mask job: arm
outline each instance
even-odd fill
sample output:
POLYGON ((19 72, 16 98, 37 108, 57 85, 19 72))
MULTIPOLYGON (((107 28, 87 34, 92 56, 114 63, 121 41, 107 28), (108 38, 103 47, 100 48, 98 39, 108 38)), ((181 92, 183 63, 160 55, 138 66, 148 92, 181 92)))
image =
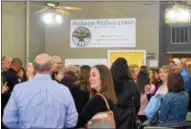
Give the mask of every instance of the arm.
POLYGON ((15 95, 15 91, 13 91, 9 100, 4 110, 3 121, 4 125, 8 127, 9 128, 18 128, 18 114, 16 102, 15 95))
POLYGON ((184 82, 185 87, 184 85, 185 88, 185 93, 186 91, 189 95, 190 94, 191 86, 190 81, 191 83, 189 75, 185 74, 182 74, 182 75, 184 82))
POLYGON ((79 115, 77 127, 84 127, 87 123, 93 116, 99 112, 101 112, 105 110, 106 110, 106 106, 104 101, 102 97, 100 96, 95 96, 91 98, 86 105, 83 110, 79 115))
POLYGON ((67 105, 66 114, 65 128, 74 128, 76 126, 78 117, 78 113, 77 113, 73 98, 72 97, 72 96, 69 90, 68 91, 67 101, 68 99, 69 101, 67 105))
POLYGON ((161 104, 161 107, 159 117, 160 120, 165 121, 166 117, 167 118, 169 110, 170 110, 170 98, 168 94, 166 95, 165 95, 161 104))

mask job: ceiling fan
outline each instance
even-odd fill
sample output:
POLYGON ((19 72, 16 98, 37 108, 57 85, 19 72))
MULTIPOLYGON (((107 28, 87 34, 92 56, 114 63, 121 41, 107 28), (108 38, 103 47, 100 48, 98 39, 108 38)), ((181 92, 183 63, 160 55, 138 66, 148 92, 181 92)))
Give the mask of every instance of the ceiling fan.
MULTIPOLYGON (((55 2, 51 1, 52 2, 45 2, 45 5, 41 7, 43 7, 43 8, 35 12, 35 14, 38 14, 46 12, 46 11, 51 12, 56 12, 64 16, 70 16, 71 14, 71 13, 67 11, 82 11, 83 9, 79 7, 74 7, 64 6, 60 6, 59 2, 55 2)), ((30 4, 30 6, 42 6, 40 5, 34 5, 30 4)), ((26 6, 25 4, 24 6, 26 6)))

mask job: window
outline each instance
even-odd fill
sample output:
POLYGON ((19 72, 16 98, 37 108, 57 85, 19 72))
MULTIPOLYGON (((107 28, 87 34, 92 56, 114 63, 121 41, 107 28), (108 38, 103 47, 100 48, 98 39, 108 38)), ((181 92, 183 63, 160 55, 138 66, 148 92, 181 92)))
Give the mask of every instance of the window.
POLYGON ((171 44, 188 44, 189 42, 189 26, 183 26, 179 27, 171 27, 171 44))

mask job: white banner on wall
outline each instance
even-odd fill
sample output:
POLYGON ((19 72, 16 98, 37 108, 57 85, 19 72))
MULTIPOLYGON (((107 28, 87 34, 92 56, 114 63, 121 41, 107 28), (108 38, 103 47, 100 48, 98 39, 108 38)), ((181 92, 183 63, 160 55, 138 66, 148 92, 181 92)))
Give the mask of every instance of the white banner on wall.
POLYGON ((136 47, 136 19, 134 18, 125 18, 121 19, 106 19, 78 20, 71 20, 70 42, 70 47, 73 48, 81 48, 88 47, 86 48, 97 47, 136 47))
POLYGON ((65 65, 73 64, 74 65, 81 65, 79 66, 83 65, 87 65, 92 66, 102 64, 107 66, 107 59, 103 58, 91 58, 93 59, 87 58, 66 58, 65 61, 65 65))

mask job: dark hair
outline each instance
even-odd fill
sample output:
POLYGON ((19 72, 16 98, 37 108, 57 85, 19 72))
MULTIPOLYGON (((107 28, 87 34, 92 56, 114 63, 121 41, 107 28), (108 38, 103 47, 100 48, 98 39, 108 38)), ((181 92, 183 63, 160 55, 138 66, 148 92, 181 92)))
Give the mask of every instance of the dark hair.
POLYGON ((146 72, 140 71, 137 78, 137 85, 140 92, 140 93, 144 94, 145 92, 145 87, 148 83, 149 85, 149 74, 146 72))
POLYGON ((19 69, 23 71, 23 76, 24 77, 20 78, 22 83, 23 82, 24 82, 28 80, 26 72, 24 68, 22 67, 23 68, 19 69))
POLYGON ((80 67, 80 80, 84 80, 89 81, 89 76, 91 68, 91 67, 87 65, 84 65, 80 67))
POLYGON ((147 66, 144 66, 144 65, 140 67, 140 71, 147 72, 148 72, 148 70, 147 66))
MULTIPOLYGON (((151 79, 149 78, 150 85, 151 84, 156 84, 157 80, 155 78, 155 72, 153 68, 149 69, 148 71, 151 71, 153 75, 151 79)), ((148 72, 148 73, 149 73, 150 72, 148 72)))
MULTIPOLYGON (((93 66, 92 68, 96 68, 99 72, 101 81, 101 88, 99 92, 99 93, 104 95, 108 97, 109 99, 113 101, 114 105, 115 104, 117 103, 117 99, 116 94, 114 89, 112 76, 110 70, 104 65, 95 65, 97 66, 93 66)), ((92 97, 93 96, 94 96, 98 93, 93 89, 92 88, 90 93, 92 97)))
POLYGON ((158 74, 159 74, 159 69, 157 68, 155 68, 154 71, 155 72, 158 74))
POLYGON ((86 92, 90 92, 90 86, 89 79, 91 67, 87 65, 84 65, 80 67, 80 80, 74 83, 74 85, 79 87, 80 89, 81 90, 86 92))
POLYGON ((179 74, 171 73, 168 75, 168 84, 167 84, 169 92, 177 92, 184 91, 184 81, 182 76, 180 75, 182 74, 177 73, 179 74))
POLYGON ((113 63, 111 67, 111 71, 114 82, 122 82, 126 80, 132 80, 129 69, 127 61, 125 58, 117 58, 113 63))
POLYGON ((14 58, 11 63, 11 65, 15 65, 18 66, 22 65, 22 61, 18 58, 14 58))

